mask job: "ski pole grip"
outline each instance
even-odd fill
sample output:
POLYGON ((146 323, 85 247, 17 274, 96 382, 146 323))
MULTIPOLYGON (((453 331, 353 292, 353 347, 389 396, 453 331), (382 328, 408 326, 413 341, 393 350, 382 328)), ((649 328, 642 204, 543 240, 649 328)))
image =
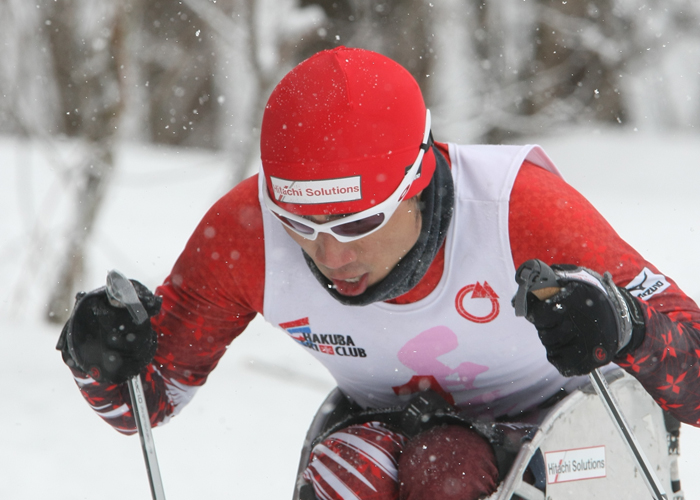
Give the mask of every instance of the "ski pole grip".
POLYGON ((559 292, 560 288, 556 274, 547 264, 540 260, 536 259, 532 259, 523 263, 518 269, 516 273, 515 279, 519 286, 513 301, 516 316, 526 316, 527 312, 527 293, 531 292, 540 300, 545 300, 555 295, 559 292))
POLYGON ((537 297, 540 301, 544 301, 552 297, 558 293, 562 289, 559 287, 547 287, 541 289, 535 290, 531 290, 531 293, 537 297))
POLYGON ((149 316, 138 296, 138 294, 133 284, 123 274, 116 270, 111 270, 107 275, 106 292, 111 304, 127 308, 135 323, 139 325, 147 321, 149 316))

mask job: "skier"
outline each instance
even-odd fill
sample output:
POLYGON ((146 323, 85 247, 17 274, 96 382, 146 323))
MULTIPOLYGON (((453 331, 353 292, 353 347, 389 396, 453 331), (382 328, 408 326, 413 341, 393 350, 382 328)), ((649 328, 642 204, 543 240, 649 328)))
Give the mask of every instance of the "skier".
MULTIPOLYGON (((58 345, 86 400, 103 419, 122 433, 136 432, 125 380, 141 372, 153 425, 164 423, 190 401, 231 343, 259 313, 326 366, 349 402, 362 409, 398 407, 430 388, 461 415, 478 420, 518 419, 543 403, 582 384, 590 370, 615 363, 637 378, 658 403, 681 421, 696 425, 700 416, 700 380, 696 359, 700 349, 700 309, 678 286, 621 239, 591 204, 568 184, 538 146, 466 146, 433 141, 429 114, 416 81, 398 63, 371 51, 340 47, 313 55, 282 78, 267 102, 261 127, 261 172, 239 184, 215 203, 199 224, 169 275, 155 293, 134 282, 152 321, 138 326, 99 289, 79 297, 58 345), (559 293, 545 302, 527 295, 527 322, 516 317, 509 302, 516 292, 515 271, 529 259, 539 259, 562 274, 559 293)), ((378 419, 354 423, 325 437, 313 449, 304 476, 318 499, 378 499, 478 499, 496 490, 500 471, 493 444, 474 425, 437 425, 413 434, 378 419)))

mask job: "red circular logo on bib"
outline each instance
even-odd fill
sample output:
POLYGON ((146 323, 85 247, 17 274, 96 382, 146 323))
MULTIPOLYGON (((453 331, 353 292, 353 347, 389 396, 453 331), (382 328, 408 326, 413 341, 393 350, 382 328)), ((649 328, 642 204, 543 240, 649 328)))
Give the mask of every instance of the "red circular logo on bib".
POLYGON ((498 315, 500 311, 500 307, 497 294, 485 281, 483 285, 480 282, 463 287, 458 293, 455 300, 455 306, 459 314, 467 320, 477 323, 487 323, 494 320, 498 315))

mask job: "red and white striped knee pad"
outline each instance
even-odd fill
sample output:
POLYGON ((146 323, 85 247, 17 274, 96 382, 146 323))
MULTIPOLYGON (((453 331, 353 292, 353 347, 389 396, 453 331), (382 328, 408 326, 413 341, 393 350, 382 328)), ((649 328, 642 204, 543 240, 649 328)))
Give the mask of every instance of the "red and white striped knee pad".
POLYGON ((312 484, 318 500, 395 500, 398 496, 398 458, 408 439, 402 434, 395 432, 378 422, 369 422, 361 425, 354 425, 334 433, 313 448, 309 464, 304 473, 303 478, 312 484))

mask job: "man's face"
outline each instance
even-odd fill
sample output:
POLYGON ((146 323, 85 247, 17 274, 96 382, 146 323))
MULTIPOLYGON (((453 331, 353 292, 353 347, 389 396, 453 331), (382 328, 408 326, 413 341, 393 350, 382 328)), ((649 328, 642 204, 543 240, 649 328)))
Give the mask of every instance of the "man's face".
MULTIPOLYGON (((418 198, 414 197, 401 203, 384 227, 367 236, 351 242, 341 243, 328 233, 319 233, 316 240, 309 240, 285 227, 287 232, 311 258, 324 276, 331 280, 340 294, 348 296, 360 295, 369 287, 384 279, 394 267, 415 244, 421 232, 421 218, 418 206, 418 198)), ((308 218, 321 224, 330 220, 325 216, 311 216, 308 218)))

